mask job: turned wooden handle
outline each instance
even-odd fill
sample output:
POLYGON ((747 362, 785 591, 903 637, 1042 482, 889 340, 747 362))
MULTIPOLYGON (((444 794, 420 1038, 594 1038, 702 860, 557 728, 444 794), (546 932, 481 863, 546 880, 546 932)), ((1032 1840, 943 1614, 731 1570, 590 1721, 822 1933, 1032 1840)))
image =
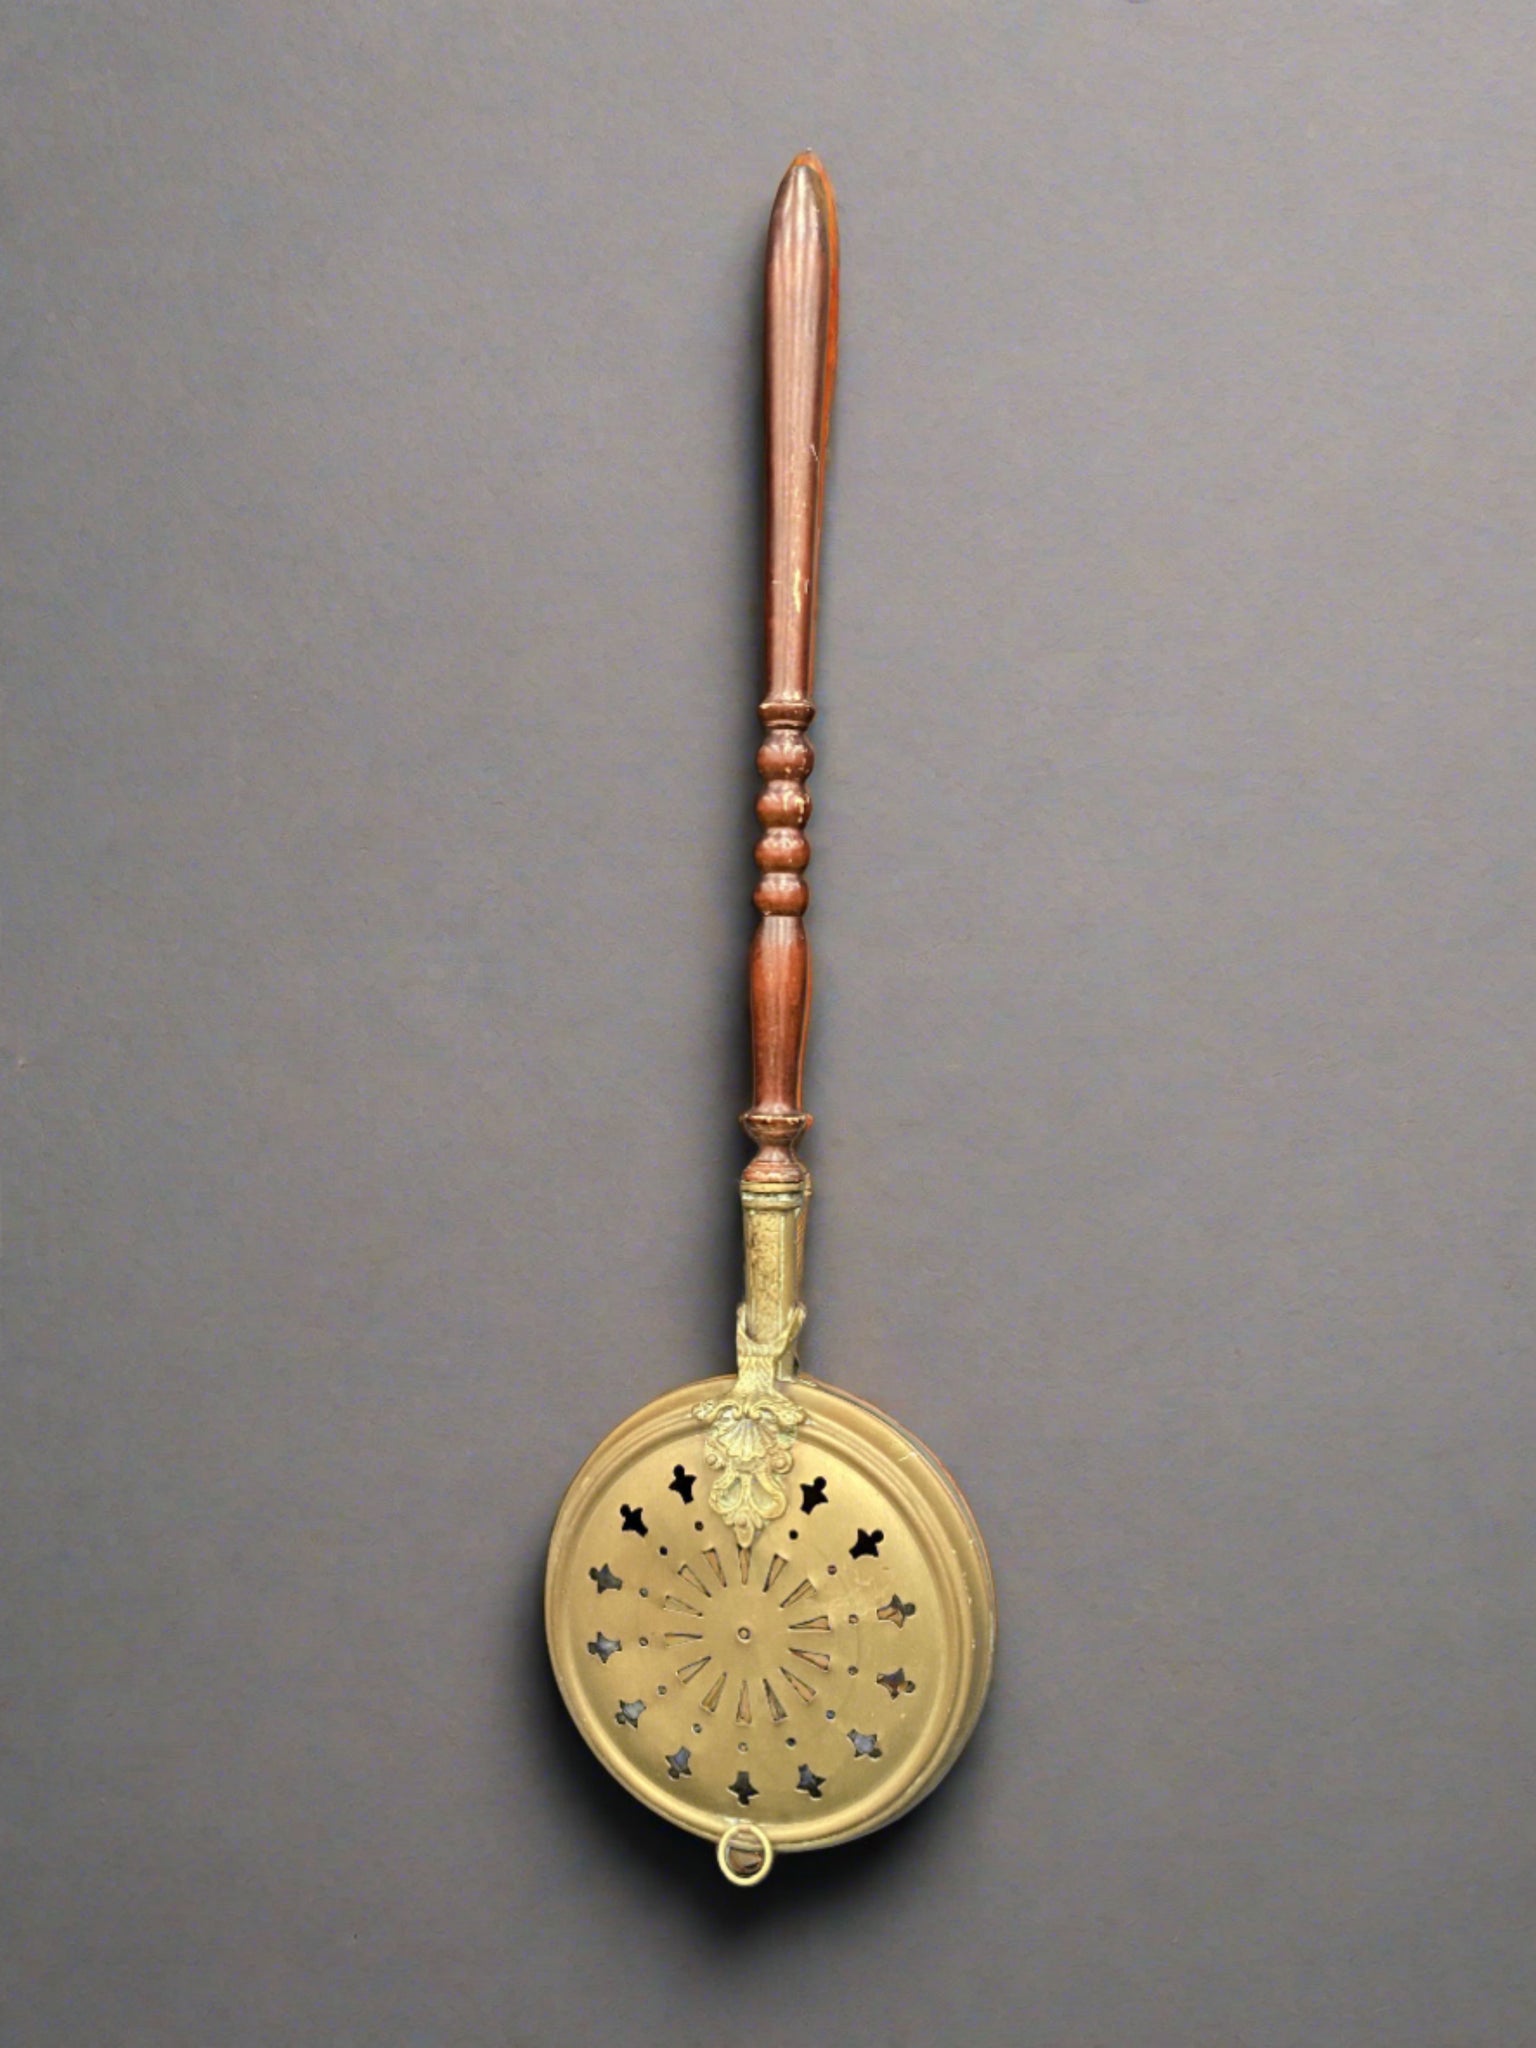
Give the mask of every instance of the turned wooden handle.
POLYGON ((812 807, 805 785, 814 761, 807 733, 813 714, 812 691, 820 535, 829 421, 837 351, 838 255, 835 203, 830 183, 817 157, 807 151, 794 160, 780 187, 770 221, 765 268, 766 564, 766 696, 758 711, 765 733, 756 761, 766 785, 756 805, 763 830, 754 855, 761 875, 753 896, 762 918, 751 945, 749 967, 754 1099, 741 1121, 759 1148, 744 1177, 757 1185, 796 1186, 807 1176, 795 1150, 811 1119, 801 1106, 802 1074, 811 989, 810 955, 802 918, 810 895, 804 876, 811 852, 804 829, 812 807))

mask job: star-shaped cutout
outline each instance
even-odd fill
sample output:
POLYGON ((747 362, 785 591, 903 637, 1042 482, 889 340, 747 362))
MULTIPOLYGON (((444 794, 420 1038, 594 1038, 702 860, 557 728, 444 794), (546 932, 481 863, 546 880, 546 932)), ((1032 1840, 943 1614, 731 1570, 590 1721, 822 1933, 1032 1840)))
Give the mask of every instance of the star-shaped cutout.
POLYGON ((753 1786, 747 1770, 741 1769, 729 1789, 743 1806, 747 1806, 752 1798, 759 1795, 757 1789, 753 1786))
POLYGON ((856 1757, 871 1758, 879 1758, 883 1753, 878 1744, 878 1736, 873 1733, 866 1734, 853 1730, 848 1733, 856 1757))
POLYGON ((612 1589, 622 1589, 623 1580, 612 1571, 606 1561, 600 1568, 594 1567, 589 1569, 589 1576, 596 1584, 599 1593, 612 1589))
POLYGON ((818 1477, 811 1483, 802 1483, 802 1513, 808 1515, 817 1507, 827 1503, 826 1482, 825 1477, 818 1477))
POLYGON ((672 1779, 676 1780, 686 1775, 691 1775, 690 1765, 691 1751, 685 1745, 665 1758, 669 1775, 672 1779))
POLYGON ((815 1800, 822 1796, 821 1788, 825 1781, 823 1777, 816 1774, 808 1764, 802 1763, 799 1768, 798 1780, 796 1789, 806 1793, 815 1800))
POLYGON ((628 1533, 636 1533, 644 1537, 648 1532, 644 1519, 643 1508, 634 1507, 624 1504, 620 1507, 622 1531, 628 1533))
POLYGON ((669 1484, 669 1489, 677 1493, 684 1504, 691 1504, 695 1483, 695 1477, 688 1473, 683 1465, 679 1463, 673 1468, 673 1476, 669 1484))
POLYGON ((611 1656, 623 1648, 620 1640, 607 1637, 600 1629, 595 1639, 587 1644, 588 1652, 598 1657, 605 1664, 611 1656))
POLYGON ((877 1618, 884 1621, 890 1621, 899 1627, 904 1626, 906 1620, 916 1612, 915 1603, 903 1601, 899 1595, 893 1595, 890 1602, 877 1610, 877 1618))
POLYGON ((868 1532, 860 1528, 857 1533, 857 1540, 850 1548, 850 1557, 856 1559, 862 1556, 879 1556, 879 1544, 884 1540, 884 1532, 880 1529, 868 1532))
POLYGON ((887 1690, 893 1700, 904 1694, 909 1694, 915 1690, 915 1683, 907 1678, 903 1667, 898 1667, 894 1672, 877 1675, 877 1682, 887 1690))
POLYGON ((645 1703, 639 1700, 629 1701, 621 1701, 614 1720, 621 1726, 637 1727, 641 1716, 645 1709, 645 1703))

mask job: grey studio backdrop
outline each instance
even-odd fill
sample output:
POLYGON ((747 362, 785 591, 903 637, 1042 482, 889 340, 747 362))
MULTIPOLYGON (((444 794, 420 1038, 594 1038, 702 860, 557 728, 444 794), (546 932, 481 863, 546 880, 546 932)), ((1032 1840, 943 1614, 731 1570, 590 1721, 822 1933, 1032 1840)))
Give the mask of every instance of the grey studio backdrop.
POLYGON ((462 2048, 661 2040, 1111 2048, 1517 2048, 1536 2039, 1531 1286, 1536 539, 1533 24, 1526 0, 763 6, 84 2, 12 5, 4 23, 7 1096, 1 2035, 10 2048, 462 2048), (825 156, 842 201, 844 341, 829 492, 815 781, 809 1366, 889 1407, 953 1464, 993 1545, 1004 1635, 990 1711, 942 1794, 890 1832, 730 1894, 707 1851, 622 1800, 564 1724, 542 1659, 541 1552, 563 1485, 597 1437, 655 1391, 727 1361, 735 1296, 757 646, 759 254, 774 185, 803 145, 825 156))

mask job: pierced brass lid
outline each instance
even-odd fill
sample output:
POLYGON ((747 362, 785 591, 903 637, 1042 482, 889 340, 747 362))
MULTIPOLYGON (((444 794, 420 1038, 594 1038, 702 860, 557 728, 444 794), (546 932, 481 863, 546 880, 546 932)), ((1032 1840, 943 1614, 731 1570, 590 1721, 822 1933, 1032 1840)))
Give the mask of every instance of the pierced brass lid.
POLYGON ((735 1383, 725 1378, 675 1390, 652 1402, 600 1444, 570 1487, 556 1522, 545 1589, 551 1657, 567 1707, 599 1759, 635 1796, 676 1825, 717 1840, 725 1874, 745 1883, 764 1875, 770 1854, 841 1843, 890 1822, 930 1791, 955 1759, 976 1720, 991 1672, 994 1630, 991 1574, 974 1520, 941 1465, 907 1433, 870 1405, 805 1377, 786 1384, 801 1412, 788 1510, 747 1547, 709 1506, 698 1405, 727 1397, 735 1383), (738 1839, 749 1821, 769 1850, 757 1867, 738 1839), (741 1850, 741 1868, 729 1868, 730 1844, 741 1850))

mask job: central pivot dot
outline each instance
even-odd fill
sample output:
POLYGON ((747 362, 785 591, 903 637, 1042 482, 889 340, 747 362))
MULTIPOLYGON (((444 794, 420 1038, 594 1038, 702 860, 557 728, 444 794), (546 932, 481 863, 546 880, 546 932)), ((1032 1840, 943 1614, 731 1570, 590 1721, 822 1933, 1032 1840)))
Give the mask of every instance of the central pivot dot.
POLYGON ((744 1625, 738 1628, 737 1632, 739 1640, 743 1642, 748 1642, 751 1638, 751 1632, 750 1627, 744 1625))

